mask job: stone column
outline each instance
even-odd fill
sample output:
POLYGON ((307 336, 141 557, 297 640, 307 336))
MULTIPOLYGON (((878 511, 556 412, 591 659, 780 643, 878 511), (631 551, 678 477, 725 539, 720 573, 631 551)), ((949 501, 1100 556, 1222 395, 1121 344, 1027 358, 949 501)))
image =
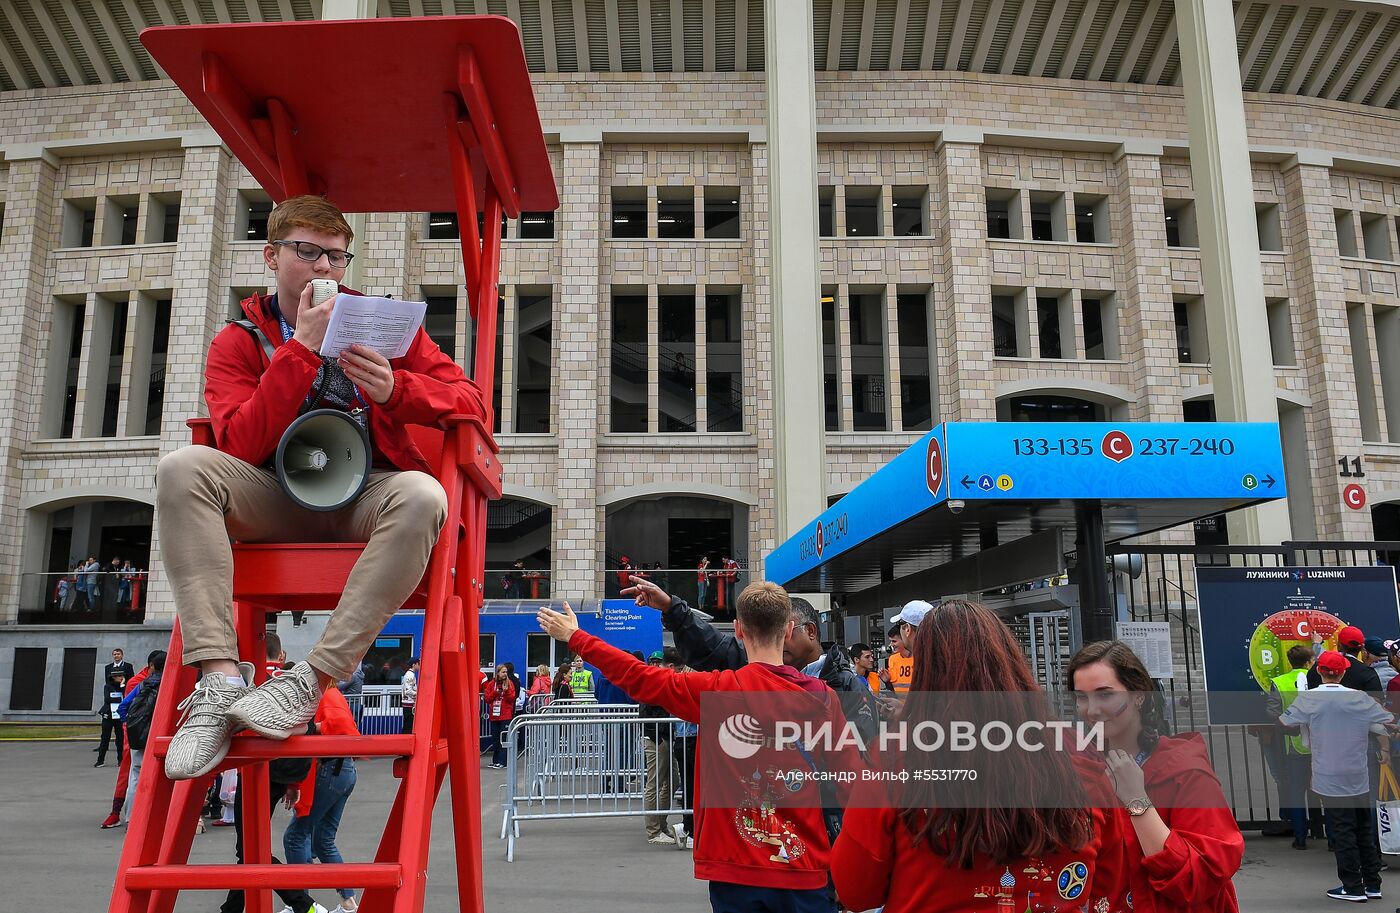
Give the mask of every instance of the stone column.
POLYGON ((986 241, 986 216, 979 134, 946 131, 935 164, 935 185, 944 205, 935 209, 935 218, 943 219, 936 232, 943 246, 944 267, 934 290, 937 319, 937 342, 941 421, 990 421, 996 418, 993 324, 991 306, 991 264, 986 241))
MULTIPOLYGON (((744 406, 743 429, 753 435, 756 449, 756 492, 758 506, 749 510, 749 567, 758 570, 764 556, 786 538, 787 532, 778 519, 778 475, 787 476, 791 467, 784 465, 780 473, 777 460, 779 428, 777 418, 778 398, 773 391, 778 372, 774 354, 780 344, 774 329, 774 291, 768 280, 771 275, 771 235, 772 213, 769 206, 768 145, 751 140, 752 204, 742 213, 741 232, 745 240, 742 273, 748 280, 741 290, 742 385, 744 406)), ((824 435, 824 419, 818 411, 816 429, 819 436, 824 435)), ((800 510, 793 513, 793 522, 802 523, 800 510)), ((818 360, 820 356, 820 325, 817 321, 818 360)), ((824 486, 824 466, 816 481, 824 486)), ((822 465, 824 460, 813 457, 810 462, 822 465)), ((814 297, 811 306, 819 311, 819 304, 814 297)), ((815 397, 820 411, 821 398, 818 392, 815 397)))
MULTIPOLYGON (((5 228, 0 244, 0 299, 7 303, 0 318, 0 333, 8 342, 8 356, 0 366, 0 388, 7 392, 0 404, 0 625, 16 623, 20 598, 21 570, 40 571, 44 542, 26 542, 26 527, 31 535, 43 535, 38 524, 28 524, 20 506, 22 491, 21 454, 39 432, 43 393, 44 363, 49 347, 42 343, 52 334, 53 302, 44 296, 48 257, 58 241, 58 161, 49 153, 36 147, 25 150, 11 150, 7 155, 9 167, 5 207, 5 228), (29 566, 21 567, 21 555, 30 555, 29 566)), ((62 411, 62 401, 47 404, 47 408, 62 411)))
POLYGON ((561 135, 563 146, 560 174, 561 205, 556 217, 560 236, 561 274, 570 278, 558 287, 557 377, 555 383, 558 413, 556 485, 558 504, 553 513, 552 594, 557 598, 576 598, 601 590, 605 534, 604 510, 597 505, 597 447, 600 424, 606 429, 606 411, 599 411, 599 378, 608 368, 598 360, 601 340, 599 314, 606 293, 602 283, 601 215, 601 136, 595 133, 579 137, 561 135))
MULTIPOLYGON (((208 413, 203 399, 205 362, 210 343, 222 326, 227 309, 221 267, 226 241, 223 233, 227 220, 228 186, 233 159, 212 134, 191 142, 185 153, 182 178, 183 188, 166 361, 165 388, 161 420, 160 449, 161 455, 187 445, 190 439, 186 419, 208 413)), ((147 622, 167 622, 174 617, 174 605, 167 579, 160 565, 160 516, 154 518, 150 563, 152 571, 145 618, 147 622)))
POLYGON ((1344 277, 1336 252, 1337 246, 1328 160, 1294 158, 1285 165, 1287 243, 1296 293, 1295 307, 1299 320, 1297 363, 1305 370, 1312 404, 1306 412, 1310 480, 1314 493, 1318 537, 1363 540, 1373 537, 1370 510, 1348 510, 1341 502, 1341 490, 1346 480, 1339 479, 1337 460, 1363 454, 1358 398, 1351 358, 1352 343, 1349 328, 1344 277))
POLYGON ((1118 270, 1121 307, 1119 329, 1122 352, 1126 353, 1138 398, 1132 409, 1132 420, 1164 422, 1181 421, 1180 382, 1170 264, 1162 204, 1160 149, 1122 147, 1117 155, 1114 194, 1119 204, 1118 216, 1113 228, 1118 245, 1118 270))
MULTIPOLYGON (((1202 282, 1205 292, 1216 414, 1221 421, 1278 422, 1278 415, 1253 196, 1253 184, 1232 7, 1214 0, 1175 0, 1200 244, 1202 282)), ((1232 544, 1278 543, 1291 537, 1286 504, 1281 500, 1227 516, 1232 544)))
POLYGON ((816 114, 811 4, 765 0, 768 167, 767 173, 769 246, 774 346, 774 422, 775 458, 782 471, 776 474, 776 535, 781 541, 825 509, 824 417, 821 386, 810 367, 821 364, 820 285, 817 227, 816 114))

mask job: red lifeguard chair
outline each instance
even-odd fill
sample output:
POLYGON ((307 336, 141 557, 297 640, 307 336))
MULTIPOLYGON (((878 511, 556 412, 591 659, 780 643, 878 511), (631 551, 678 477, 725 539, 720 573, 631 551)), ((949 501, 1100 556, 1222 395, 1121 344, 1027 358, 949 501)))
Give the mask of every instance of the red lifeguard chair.
MULTIPOLYGON (((245 889, 249 913, 270 913, 271 888, 362 887, 365 913, 417 913, 423 908, 432 808, 450 770, 460 911, 483 911, 475 653, 484 576, 486 502, 501 494, 501 471, 489 413, 483 420, 459 415, 414 435, 448 495, 448 517, 422 581, 406 606, 425 609, 417 724, 412 736, 306 736, 275 742, 249 735, 236 735, 223 768, 243 768, 245 864, 188 865, 189 852, 207 779, 173 782, 163 776, 163 758, 176 724, 176 705, 195 685, 196 670, 180 663, 181 633, 175 628, 129 828, 116 875, 110 910, 119 913, 169 913, 180 890, 245 889), (400 784, 373 863, 271 865, 267 762, 272 757, 391 756, 400 784)), ((494 380, 496 302, 502 215, 558 209, 558 199, 517 26, 505 17, 472 16, 153 28, 140 34, 143 44, 275 201, 305 193, 323 194, 346 213, 457 211, 470 309, 478 329, 473 380, 488 392, 494 380)), ((241 656, 265 675, 265 613, 290 609, 323 609, 336 603, 362 544, 235 544, 234 597, 241 656)), ((206 420, 193 420, 194 443, 213 444, 206 420)))

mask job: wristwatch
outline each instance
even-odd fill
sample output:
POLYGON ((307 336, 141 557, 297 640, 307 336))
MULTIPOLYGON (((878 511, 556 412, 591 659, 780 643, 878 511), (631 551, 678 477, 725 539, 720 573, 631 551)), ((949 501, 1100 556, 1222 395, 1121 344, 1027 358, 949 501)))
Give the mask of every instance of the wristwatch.
POLYGON ((1141 796, 1129 800, 1125 803, 1125 807, 1129 815, 1133 817, 1138 817, 1144 814, 1153 807, 1150 799, 1145 796, 1141 796))

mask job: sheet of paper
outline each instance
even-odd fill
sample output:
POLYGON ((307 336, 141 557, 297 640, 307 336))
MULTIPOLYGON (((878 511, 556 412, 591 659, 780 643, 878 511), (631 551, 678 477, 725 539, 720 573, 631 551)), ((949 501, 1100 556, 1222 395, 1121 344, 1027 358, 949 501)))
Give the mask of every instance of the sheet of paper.
POLYGON ((337 296, 320 351, 323 357, 337 357, 346 349, 355 344, 364 345, 375 350, 387 358, 398 358, 405 355, 423 321, 426 310, 426 303, 378 297, 346 295, 342 293, 337 296))

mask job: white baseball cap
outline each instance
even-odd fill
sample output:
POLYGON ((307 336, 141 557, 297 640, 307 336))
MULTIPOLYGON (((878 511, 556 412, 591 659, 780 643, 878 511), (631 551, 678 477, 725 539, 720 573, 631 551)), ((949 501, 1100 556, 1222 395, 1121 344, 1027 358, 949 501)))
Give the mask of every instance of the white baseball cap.
POLYGON ((891 624, 907 623, 916 628, 933 608, 931 604, 922 600, 914 600, 905 604, 900 612, 891 619, 891 624))

